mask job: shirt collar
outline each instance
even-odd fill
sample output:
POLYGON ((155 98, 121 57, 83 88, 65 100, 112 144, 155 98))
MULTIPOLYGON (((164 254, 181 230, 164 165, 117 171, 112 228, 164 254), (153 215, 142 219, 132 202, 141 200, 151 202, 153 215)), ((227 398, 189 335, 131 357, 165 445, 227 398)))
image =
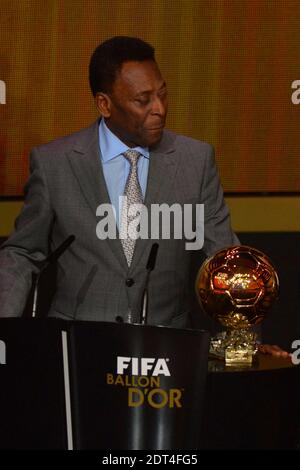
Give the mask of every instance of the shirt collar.
MULTIPOLYGON (((114 133, 112 133, 105 123, 104 119, 102 118, 99 125, 99 141, 100 149, 103 161, 106 162, 122 154, 126 151, 130 149, 127 145, 122 142, 114 133)), ((135 147, 130 150, 136 150, 140 153, 145 157, 149 159, 149 148, 135 147)))

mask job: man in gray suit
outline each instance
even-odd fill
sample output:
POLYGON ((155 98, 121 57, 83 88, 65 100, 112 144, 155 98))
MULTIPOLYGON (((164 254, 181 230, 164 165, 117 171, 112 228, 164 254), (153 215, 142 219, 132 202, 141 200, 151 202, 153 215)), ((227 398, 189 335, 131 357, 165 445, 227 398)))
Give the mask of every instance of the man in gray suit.
MULTIPOLYGON (((140 316, 142 292, 146 281, 146 266, 153 239, 138 239, 132 246, 132 256, 128 258, 123 242, 119 237, 102 239, 97 228, 99 221, 99 207, 104 204, 113 204, 117 222, 122 210, 119 201, 134 173, 132 165, 126 157, 128 150, 136 150, 136 178, 134 192, 138 191, 145 207, 151 212, 153 205, 189 205, 194 215, 197 204, 204 204, 204 236, 203 251, 207 257, 223 247, 240 243, 231 229, 228 209, 225 203, 214 159, 213 149, 209 144, 178 135, 164 129, 167 110, 167 88, 156 63, 152 46, 139 39, 126 37, 115 37, 103 43, 95 50, 90 63, 90 84, 101 118, 89 128, 33 149, 31 156, 31 175, 25 189, 25 204, 16 222, 15 231, 3 245, 0 254, 0 317, 21 316, 31 285, 32 273, 38 273, 49 252, 57 247, 72 233, 76 238, 74 242, 58 261, 57 289, 48 315, 64 319, 137 322, 140 316)), ((191 310, 190 293, 194 280, 190 276, 191 260, 194 252, 187 249, 186 238, 177 239, 172 228, 170 238, 158 237, 159 250, 155 269, 152 274, 149 290, 149 305, 148 324, 188 327, 191 310)))
MULTIPOLYGON (((152 204, 204 204, 204 253, 210 255, 222 247, 239 243, 230 226, 229 213, 223 199, 223 194, 214 160, 213 149, 210 145, 164 130, 167 108, 167 88, 155 61, 153 48, 139 39, 123 37, 116 37, 105 42, 95 50, 90 63, 90 83, 97 107, 102 118, 90 127, 72 135, 33 149, 31 156, 31 175, 25 189, 26 197, 24 207, 16 222, 16 229, 2 247, 0 258, 0 304, 1 316, 21 316, 31 285, 32 272, 36 273, 51 250, 55 249, 69 234, 75 234, 76 240, 58 261, 57 290, 48 315, 68 319, 107 321, 139 321, 141 295, 145 283, 147 260, 153 239, 137 239, 132 260, 128 266, 121 241, 117 239, 99 239, 96 230, 99 219, 96 214, 98 205, 112 202, 119 216, 118 199, 124 192, 130 165, 123 155, 129 148, 139 151, 138 175, 145 206, 150 210, 152 204)), ((192 253, 186 249, 186 239, 160 239, 156 267, 151 277, 148 323, 182 327, 187 326, 190 312, 189 297, 189 272, 192 253)))

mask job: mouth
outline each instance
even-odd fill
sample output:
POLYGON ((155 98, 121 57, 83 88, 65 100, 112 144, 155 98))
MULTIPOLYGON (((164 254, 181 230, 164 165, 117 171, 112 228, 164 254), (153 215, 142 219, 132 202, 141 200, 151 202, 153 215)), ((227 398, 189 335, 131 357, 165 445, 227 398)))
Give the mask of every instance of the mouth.
POLYGON ((160 131, 164 129, 164 125, 162 125, 158 127, 149 128, 148 131, 160 131))

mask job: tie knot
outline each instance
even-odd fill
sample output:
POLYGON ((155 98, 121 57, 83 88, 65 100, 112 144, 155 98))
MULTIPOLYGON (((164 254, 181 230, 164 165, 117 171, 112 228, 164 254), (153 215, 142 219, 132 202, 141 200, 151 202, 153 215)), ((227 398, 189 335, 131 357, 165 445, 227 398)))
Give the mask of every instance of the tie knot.
POLYGON ((129 150, 125 152, 124 151, 123 155, 130 163, 132 165, 136 164, 141 155, 138 151, 134 150, 129 150))

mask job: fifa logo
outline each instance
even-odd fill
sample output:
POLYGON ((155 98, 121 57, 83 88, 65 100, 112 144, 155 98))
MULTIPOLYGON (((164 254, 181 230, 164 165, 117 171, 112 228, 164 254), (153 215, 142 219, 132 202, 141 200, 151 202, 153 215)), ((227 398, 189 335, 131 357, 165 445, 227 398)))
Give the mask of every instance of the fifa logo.
POLYGON ((138 408, 143 405, 158 409, 166 407, 169 408, 181 408, 184 388, 171 388, 167 385, 171 375, 168 365, 170 358, 133 357, 117 356, 117 367, 116 374, 110 373, 106 373, 106 384, 123 387, 127 390, 127 401, 128 407, 138 408))
POLYGON ((0 80, 0 104, 6 104, 6 85, 4 81, 0 80))
POLYGON ((161 358, 157 359, 153 358, 147 358, 127 357, 117 356, 117 374, 123 374, 125 370, 135 376, 139 375, 146 376, 150 375, 153 376, 163 375, 166 376, 170 376, 170 372, 167 363, 167 359, 161 358))
POLYGON ((0 340, 0 365, 5 365, 6 363, 6 345, 4 341, 0 340))
POLYGON ((296 90, 292 93, 291 97, 291 100, 294 105, 298 105, 300 102, 300 80, 294 80, 292 83, 291 88, 296 90))

